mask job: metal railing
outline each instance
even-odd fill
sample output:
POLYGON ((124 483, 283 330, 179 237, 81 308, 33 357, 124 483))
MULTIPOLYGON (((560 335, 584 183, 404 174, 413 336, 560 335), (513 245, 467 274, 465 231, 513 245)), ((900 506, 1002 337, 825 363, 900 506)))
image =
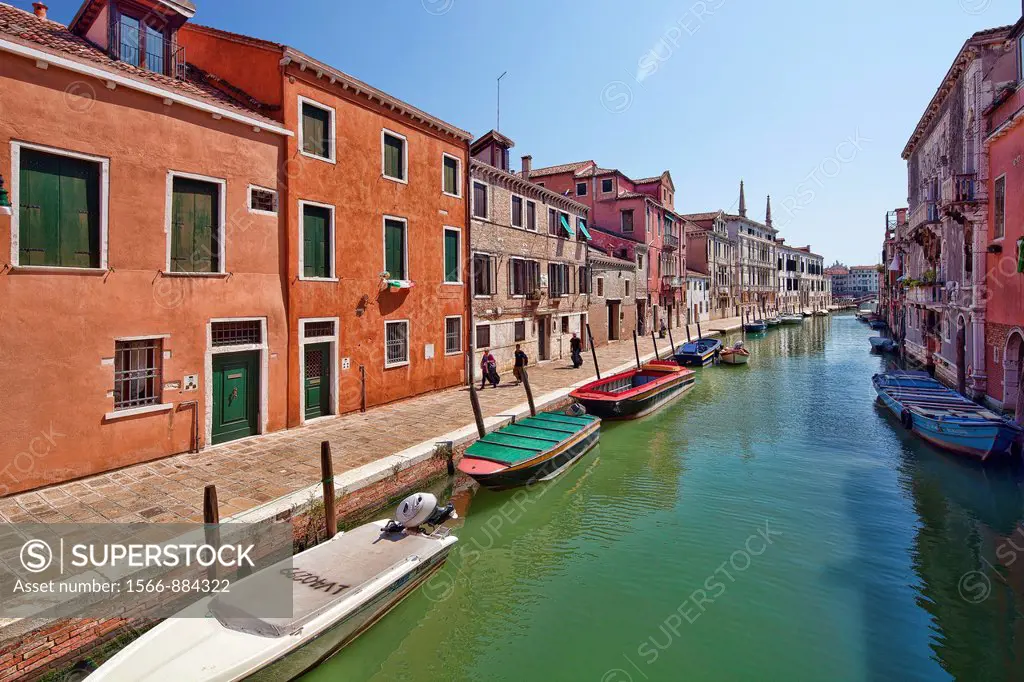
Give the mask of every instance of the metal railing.
POLYGON ((180 79, 184 79, 186 75, 186 61, 185 48, 168 39, 161 33, 147 26, 136 27, 118 23, 113 25, 110 30, 110 57, 147 70, 180 79))
POLYGON ((674 235, 666 233, 663 237, 663 250, 676 250, 679 245, 679 238, 674 235))

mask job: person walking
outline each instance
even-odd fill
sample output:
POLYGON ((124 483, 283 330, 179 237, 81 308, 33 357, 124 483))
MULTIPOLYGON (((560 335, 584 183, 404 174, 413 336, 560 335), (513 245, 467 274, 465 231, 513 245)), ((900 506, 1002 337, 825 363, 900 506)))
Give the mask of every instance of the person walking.
POLYGON ((582 352, 582 340, 578 337, 577 333, 573 332, 570 342, 570 350, 572 363, 575 370, 581 367, 583 363, 582 352))
POLYGON ((522 349, 520 344, 516 344, 514 356, 514 364, 513 373, 518 386, 522 381, 522 371, 528 364, 528 356, 522 349))
POLYGON ((500 378, 497 372, 497 366, 495 358, 489 349, 485 349, 481 361, 481 371, 482 377, 480 390, 484 389, 488 381, 491 383, 494 388, 497 388, 500 378))

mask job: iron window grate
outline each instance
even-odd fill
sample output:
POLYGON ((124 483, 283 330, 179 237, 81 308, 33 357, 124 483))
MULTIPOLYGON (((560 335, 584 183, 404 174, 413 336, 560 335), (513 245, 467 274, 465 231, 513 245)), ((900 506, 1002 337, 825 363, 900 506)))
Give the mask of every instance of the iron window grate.
POLYGON ((335 323, 332 321, 320 321, 316 322, 308 322, 304 323, 304 335, 306 338, 327 337, 333 337, 335 334, 335 323))
POLYGON ((401 322, 386 322, 386 366, 391 366, 408 363, 408 322, 403 321, 401 322))
POLYGON ((453 317, 445 319, 445 350, 446 354, 453 354, 461 352, 462 348, 461 343, 461 317, 453 317))
POLYGON ((122 410, 159 404, 161 399, 162 351, 162 340, 158 339, 115 342, 114 401, 114 410, 122 410))
POLYGON ((275 191, 253 187, 250 192, 250 210, 272 213, 277 213, 277 195, 275 191))
POLYGON ((260 344, 262 340, 261 322, 257 321, 244 321, 216 322, 212 324, 212 345, 216 347, 240 345, 251 345, 260 344))

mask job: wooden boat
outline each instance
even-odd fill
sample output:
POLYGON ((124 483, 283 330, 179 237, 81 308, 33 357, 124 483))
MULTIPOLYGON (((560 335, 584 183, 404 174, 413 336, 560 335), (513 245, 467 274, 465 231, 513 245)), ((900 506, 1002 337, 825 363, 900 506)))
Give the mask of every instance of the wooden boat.
POLYGON ((811 317, 812 315, 812 311, 808 309, 803 309, 800 313, 804 318, 811 317))
POLYGON ((787 314, 781 316, 781 320, 782 324, 786 325, 790 325, 801 324, 803 321, 803 316, 800 314, 787 314))
POLYGON ((1024 437, 1024 429, 990 410, 967 399, 932 378, 926 372, 906 371, 895 371, 874 375, 873 384, 880 399, 901 421, 905 428, 937 447, 983 461, 1008 453, 1015 441, 1024 437))
POLYGON ((722 347, 722 342, 716 338, 702 338, 697 341, 684 344, 675 349, 674 354, 675 361, 680 365, 706 367, 712 364, 716 359, 722 347))
POLYGON ((755 320, 755 321, 743 324, 744 331, 751 333, 760 333, 767 330, 767 322, 762 320, 755 320))
POLYGON ((599 440, 601 419, 590 415, 572 416, 562 413, 542 413, 505 426, 472 444, 458 465, 458 469, 488 489, 501 490, 525 485, 554 478, 593 447, 599 440))
POLYGON ((778 315, 765 319, 766 324, 770 327, 780 325, 781 323, 781 319, 778 315))
POLYGON ((730 365, 745 365, 749 362, 750 352, 744 346, 742 342, 739 342, 732 347, 723 349, 720 354, 721 362, 730 365))
POLYGON ((828 311, 824 310, 817 310, 812 314, 815 316, 821 317, 825 317, 829 316, 829 315, 828 311))
POLYGON ((652 361, 639 370, 631 370, 589 383, 571 392, 570 396, 582 404, 589 413, 604 419, 633 419, 647 415, 675 400, 692 388, 695 382, 695 373, 670 361, 652 361))
MULTIPOLYGON (((426 534, 382 521, 367 523, 230 585, 230 592, 205 598, 182 613, 207 617, 170 617, 127 646, 88 677, 93 682, 229 682, 240 680, 292 680, 317 666, 371 626, 442 566, 457 538, 444 532, 426 534), (255 605, 267 605, 267 594, 286 594, 291 589, 290 615, 265 618, 255 605)), ((432 495, 418 494, 422 498, 434 499, 432 495)))
POLYGON ((869 337, 869 342, 873 351, 880 352, 894 352, 898 349, 898 345, 894 340, 884 337, 878 336, 869 337))
POLYGON ((870 320, 868 324, 871 329, 878 330, 883 330, 888 327, 887 323, 883 320, 879 318, 875 318, 870 320))

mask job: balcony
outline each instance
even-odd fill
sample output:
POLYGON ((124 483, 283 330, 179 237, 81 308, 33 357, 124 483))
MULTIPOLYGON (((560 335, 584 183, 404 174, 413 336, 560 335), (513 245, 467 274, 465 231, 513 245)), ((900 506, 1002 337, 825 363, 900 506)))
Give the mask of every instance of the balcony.
POLYGON ((906 302, 924 305, 933 305, 946 303, 945 286, 940 284, 932 284, 928 285, 912 287, 907 290, 906 302))
POLYGON ((679 238, 674 235, 666 233, 663 237, 663 251, 674 251, 678 249, 679 245, 679 238))
POLYGON ((185 48, 166 38, 162 33, 144 25, 140 27, 122 23, 116 23, 110 27, 110 57, 149 71, 181 79, 186 78, 186 63, 185 48))
POLYGON ((941 221, 941 213, 938 203, 934 201, 924 201, 918 205, 911 215, 909 224, 911 229, 924 224, 937 223, 941 221))
POLYGON ((666 275, 662 277, 662 285, 663 289, 682 289, 685 285, 685 280, 683 277, 670 275, 666 275))
POLYGON ((973 204, 982 200, 984 192, 982 184, 978 182, 976 173, 965 173, 956 175, 943 182, 943 189, 942 193, 943 205, 949 206, 973 204))

